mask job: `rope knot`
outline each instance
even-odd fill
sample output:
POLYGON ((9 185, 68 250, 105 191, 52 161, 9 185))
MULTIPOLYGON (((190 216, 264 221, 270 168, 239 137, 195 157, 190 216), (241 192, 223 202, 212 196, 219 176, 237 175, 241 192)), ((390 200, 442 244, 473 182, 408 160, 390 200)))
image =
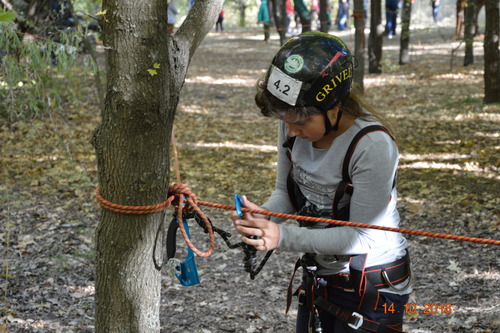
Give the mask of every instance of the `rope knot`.
POLYGON ((177 208, 184 205, 183 210, 189 212, 193 211, 196 205, 197 207, 198 199, 194 193, 185 185, 181 183, 175 183, 169 186, 169 197, 173 197, 172 204, 177 208), (191 204, 194 203, 194 206, 191 204))

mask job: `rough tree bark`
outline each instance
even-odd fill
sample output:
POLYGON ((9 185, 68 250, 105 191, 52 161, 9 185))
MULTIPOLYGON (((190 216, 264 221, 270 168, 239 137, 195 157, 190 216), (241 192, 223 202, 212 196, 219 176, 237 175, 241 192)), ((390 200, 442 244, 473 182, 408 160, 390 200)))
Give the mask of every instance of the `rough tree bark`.
POLYGON ((486 20, 484 46, 485 62, 484 76, 485 86, 485 94, 484 103, 500 103, 500 53, 499 49, 500 29, 500 9, 498 0, 486 0, 485 5, 486 20))
POLYGON ((474 32, 475 26, 474 21, 476 2, 476 0, 467 0, 467 6, 465 9, 465 22, 464 33, 465 47, 464 66, 470 65, 474 63, 473 44, 474 38, 474 32))
POLYGON ((364 89, 364 85, 365 47, 365 31, 364 4, 364 0, 354 0, 354 10, 353 12, 355 28, 355 46, 354 53, 357 63, 357 67, 354 71, 353 77, 355 82, 362 92, 364 89))
POLYGON ((403 0, 402 23, 402 27, 401 32, 400 45, 399 64, 402 65, 410 63, 409 55, 410 31, 411 18, 412 6, 412 0, 403 0))
POLYGON ((381 0, 374 0, 371 2, 370 21, 370 29, 368 50, 369 66, 369 73, 381 73, 382 71, 381 67, 382 49, 383 43, 384 27, 382 23, 381 10, 381 0))
MULTIPOLYGON (((194 52, 211 28, 222 6, 222 0, 197 1, 182 25, 174 35, 167 35, 166 30, 167 2, 162 0, 104 0, 102 5, 107 14, 101 16, 104 46, 106 50, 107 82, 105 106, 101 123, 94 133, 94 143, 97 157, 99 181, 102 196, 111 202, 126 205, 151 205, 164 201, 167 197, 169 181, 169 160, 168 151, 175 112, 189 62, 194 52)), ((155 249, 155 245, 162 243, 164 213, 140 215, 129 215, 114 213, 103 208, 96 234, 96 263, 95 332, 118 333, 142 332, 147 333, 160 332, 160 297, 161 275, 159 270, 162 263, 161 251, 155 249)))
POLYGON ((239 20, 239 24, 241 27, 245 27, 246 25, 245 21, 246 17, 246 10, 247 6, 246 4, 246 0, 240 0, 239 3, 239 13, 240 15, 239 20))

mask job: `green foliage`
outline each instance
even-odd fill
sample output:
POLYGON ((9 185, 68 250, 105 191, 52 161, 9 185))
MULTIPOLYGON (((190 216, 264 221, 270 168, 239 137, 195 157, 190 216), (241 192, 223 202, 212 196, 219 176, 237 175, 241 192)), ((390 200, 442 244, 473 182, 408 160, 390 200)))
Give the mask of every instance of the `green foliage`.
POLYGON ((81 42, 82 33, 79 29, 61 30, 48 37, 42 37, 20 34, 12 23, 0 22, 0 117, 12 119, 22 119, 38 117, 56 110, 61 106, 62 97, 66 91, 71 68, 80 57, 79 49, 81 42))
POLYGON ((102 4, 102 0, 74 0, 72 1, 75 11, 80 12, 95 13, 96 9, 101 8, 102 4))
POLYGON ((14 13, 7 11, 0 10, 0 22, 11 22, 15 20, 16 16, 14 13))

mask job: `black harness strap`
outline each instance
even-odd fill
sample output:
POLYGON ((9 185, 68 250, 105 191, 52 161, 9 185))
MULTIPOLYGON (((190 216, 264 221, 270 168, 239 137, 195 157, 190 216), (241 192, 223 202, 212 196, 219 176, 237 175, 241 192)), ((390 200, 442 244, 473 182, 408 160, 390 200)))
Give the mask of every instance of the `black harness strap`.
POLYGON ((411 274, 411 266, 409 252, 407 249, 405 256, 400 259, 388 264, 365 267, 364 274, 367 278, 370 283, 377 289, 388 288, 392 286, 397 285, 401 283, 409 278, 411 274))
MULTIPOLYGON (((342 180, 337 187, 332 205, 332 219, 348 221, 349 219, 349 210, 350 204, 340 210, 338 208, 340 201, 346 193, 351 196, 354 190, 350 176, 348 171, 351 158, 358 143, 364 136, 372 132, 378 131, 382 131, 388 134, 394 140, 386 128, 380 125, 373 125, 362 128, 352 140, 345 154, 342 167, 342 180)), ((306 202, 305 196, 304 196, 299 187, 293 178, 292 150, 296 137, 289 137, 283 145, 287 150, 286 154, 292 164, 291 165, 287 179, 287 191, 292 205, 297 212, 300 211, 306 202)), ((396 176, 394 177, 393 186, 396 184, 396 176)))
MULTIPOLYGON (((366 135, 372 132, 378 131, 382 131, 388 134, 394 140, 386 128, 380 125, 373 125, 362 128, 352 140, 347 150, 343 161, 342 172, 342 180, 337 187, 332 205, 332 218, 335 219, 349 221, 349 212, 350 204, 340 210, 338 208, 340 201, 346 193, 352 195, 354 190, 349 173, 349 165, 355 149, 360 140, 366 135)), ((393 185, 395 185, 394 181, 393 185)))
POLYGON ((344 310, 338 306, 322 297, 317 297, 315 301, 315 305, 319 308, 333 315, 338 319, 356 331, 359 329, 362 329, 371 332, 397 333, 401 333, 403 332, 400 324, 392 325, 378 322, 365 318, 361 315, 355 312, 348 312, 344 310))
POLYGON ((176 221, 175 216, 174 218, 171 222, 168 228, 167 236, 166 240, 167 258, 168 259, 174 258, 176 253, 176 235, 178 228, 178 224, 176 221))
POLYGON ((379 292, 368 279, 365 273, 365 265, 367 257, 367 254, 361 254, 359 255, 351 256, 349 266, 351 283, 354 289, 358 294, 361 298, 358 310, 374 311, 377 307, 379 298, 379 292))
POLYGON ((305 197, 302 193, 298 185, 293 178, 293 170, 292 155, 291 157, 293 147, 296 137, 288 137, 287 141, 283 145, 284 148, 287 148, 286 154, 291 164, 287 178, 286 182, 289 199, 295 211, 298 212, 304 206, 306 201, 305 197))

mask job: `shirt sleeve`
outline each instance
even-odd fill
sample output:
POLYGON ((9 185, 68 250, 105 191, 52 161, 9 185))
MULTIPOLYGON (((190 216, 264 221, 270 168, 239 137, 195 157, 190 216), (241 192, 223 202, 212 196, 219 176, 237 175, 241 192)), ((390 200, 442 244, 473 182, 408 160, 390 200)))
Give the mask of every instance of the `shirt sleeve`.
MULTIPOLYGON (((350 221, 378 225, 397 227, 399 220, 395 206, 395 191, 393 184, 398 161, 398 152, 396 144, 385 132, 373 132, 365 136, 359 141, 351 159, 349 170, 354 190, 350 203, 350 221)), ((342 227, 323 229, 310 229, 300 228, 296 226, 280 225, 280 239, 279 248, 287 251, 304 252, 311 252, 319 254, 331 254, 348 255, 366 253, 376 248, 382 248, 390 246, 388 239, 394 236, 384 231, 364 228, 342 227)))
MULTIPOLYGON (((278 153, 277 172, 275 188, 268 200, 261 206, 268 209, 273 212, 291 214, 295 212, 289 198, 287 190, 287 178, 291 165, 290 161, 286 154, 287 149, 283 147, 287 137, 287 132, 286 127, 282 121, 279 122, 278 139, 278 153)), ((270 219, 275 222, 283 222, 285 219, 273 217, 270 219)))

